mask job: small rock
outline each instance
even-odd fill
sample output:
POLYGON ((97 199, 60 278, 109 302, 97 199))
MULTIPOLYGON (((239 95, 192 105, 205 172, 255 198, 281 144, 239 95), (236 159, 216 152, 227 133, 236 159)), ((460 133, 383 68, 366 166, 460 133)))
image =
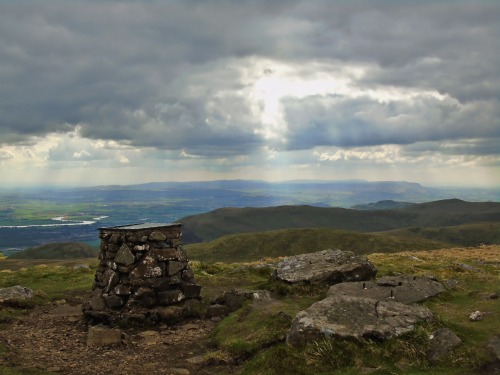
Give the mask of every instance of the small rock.
POLYGON ((180 368, 174 368, 169 370, 169 374, 174 375, 189 375, 191 374, 189 370, 188 369, 180 368))
POLYGON ((486 299, 490 300, 494 300, 499 298, 499 294, 496 292, 495 292, 488 294, 486 297, 486 299))
POLYGON ((222 305, 218 304, 214 304, 214 305, 209 306, 206 313, 208 317, 219 317, 226 316, 230 311, 229 307, 222 305))
POLYGON ((500 335, 496 335, 490 339, 487 346, 489 350, 495 357, 497 361, 500 361, 500 335))
POLYGON ((447 328, 443 328, 438 330, 431 335, 430 340, 430 347, 427 356, 430 362, 435 363, 440 359, 445 356, 452 352, 454 348, 461 344, 462 340, 453 332, 447 328))
POLYGON ((52 372, 62 372, 63 370, 62 368, 57 366, 55 366, 47 368, 47 371, 52 372))
POLYGON ((469 319, 471 321, 479 321, 483 319, 484 314, 478 310, 470 314, 469 319))
POLYGON ((196 356, 191 358, 190 358, 186 360, 188 363, 198 365, 203 364, 205 362, 205 358, 202 356, 196 356))
POLYGON ((117 329, 108 328, 100 326, 93 326, 89 328, 87 336, 87 346, 98 346, 114 344, 120 344, 122 341, 122 334, 121 330, 117 329))
POLYGON ((169 307, 159 308, 157 311, 158 317, 163 321, 172 322, 177 320, 182 316, 183 310, 181 307, 177 306, 167 306, 169 307))
POLYGON ((32 289, 18 285, 10 287, 0 289, 0 303, 4 302, 8 302, 18 300, 23 300, 30 299, 34 297, 34 292, 32 289))
POLYGON ((455 265, 460 269, 471 272, 480 272, 481 270, 475 267, 462 263, 459 263, 455 265))
POLYGON ((460 282, 459 280, 455 279, 447 279, 443 281, 443 284, 446 289, 454 289, 460 282))
POLYGON ((146 345, 151 345, 155 344, 159 342, 160 337, 159 333, 155 331, 150 330, 148 331, 144 331, 139 333, 138 335, 146 345))
POLYGON ((197 324, 192 323, 188 323, 183 325, 179 328, 186 330, 196 330, 200 328, 201 327, 197 324))
POLYGON ((90 266, 86 264, 77 264, 79 265, 74 265, 72 268, 76 270, 77 270, 81 269, 90 270, 90 266))
POLYGON ((149 240, 154 241, 162 241, 166 240, 166 235, 163 233, 159 231, 154 231, 149 234, 149 240))

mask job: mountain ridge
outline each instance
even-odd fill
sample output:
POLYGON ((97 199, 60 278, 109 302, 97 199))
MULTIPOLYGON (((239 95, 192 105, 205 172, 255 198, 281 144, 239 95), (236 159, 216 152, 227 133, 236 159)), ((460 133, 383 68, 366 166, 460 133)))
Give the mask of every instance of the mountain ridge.
POLYGON ((309 228, 320 227, 363 232, 378 232, 411 227, 436 227, 451 226, 483 222, 500 222, 500 203, 492 202, 468 202, 457 199, 447 199, 438 201, 416 204, 408 207, 391 210, 360 210, 332 207, 317 207, 305 205, 290 205, 259 208, 253 207, 239 208, 231 207, 217 209, 206 213, 184 217, 178 221, 183 224, 183 235, 186 243, 203 242, 213 240, 224 235, 292 228, 309 228))

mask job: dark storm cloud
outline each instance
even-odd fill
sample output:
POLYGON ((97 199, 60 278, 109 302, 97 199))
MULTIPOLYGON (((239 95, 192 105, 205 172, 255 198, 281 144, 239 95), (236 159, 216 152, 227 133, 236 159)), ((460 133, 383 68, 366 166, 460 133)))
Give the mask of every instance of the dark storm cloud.
POLYGON ((366 97, 352 99, 340 96, 315 96, 300 100, 290 99, 285 102, 286 113, 289 130, 287 134, 289 149, 308 149, 316 145, 344 147, 369 146, 387 144, 409 144, 417 142, 467 138, 500 137, 500 106, 489 103, 461 106, 452 100, 448 101, 426 96, 404 100, 382 102, 366 97))
POLYGON ((248 94, 242 63, 248 58, 265 58, 306 65, 318 61, 327 64, 331 61, 375 66, 355 83, 364 87, 396 86, 435 91, 466 104, 459 107, 430 98, 384 106, 369 98, 347 98, 343 101, 312 97, 284 102, 289 130, 286 134, 289 149, 304 149, 322 145, 354 146, 393 143, 409 144, 414 142, 465 137, 477 138, 498 136, 499 58, 499 6, 494 1, 379 1, 195 1, 137 2, 48 0, 43 2, 0 2, 0 143, 26 142, 33 136, 54 132, 67 132, 78 126, 83 137, 120 141, 130 145, 173 150, 208 156, 246 154, 260 147, 265 141, 256 131, 262 121, 253 111, 248 94))

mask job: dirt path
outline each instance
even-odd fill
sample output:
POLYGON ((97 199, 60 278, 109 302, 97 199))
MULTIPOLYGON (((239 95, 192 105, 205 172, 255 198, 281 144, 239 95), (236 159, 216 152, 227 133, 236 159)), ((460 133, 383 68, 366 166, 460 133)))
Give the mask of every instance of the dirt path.
MULTIPOLYGON (((212 374, 214 370, 199 362, 200 356, 209 350, 205 339, 214 327, 214 323, 208 320, 195 320, 175 326, 162 325, 158 327, 143 329, 124 329, 128 343, 104 347, 87 346, 87 329, 79 305, 60 304, 37 308, 29 314, 0 332, 0 341, 8 347, 10 353, 6 363, 25 368, 41 368, 55 373, 84 375, 107 374, 159 374, 163 375, 176 374, 212 374)), ((231 373, 231 368, 226 368, 222 373, 231 373)))

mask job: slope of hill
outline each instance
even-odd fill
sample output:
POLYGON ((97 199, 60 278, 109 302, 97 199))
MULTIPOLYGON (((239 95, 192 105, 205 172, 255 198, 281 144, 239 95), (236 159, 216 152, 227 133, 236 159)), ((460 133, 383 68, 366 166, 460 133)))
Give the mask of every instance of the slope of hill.
POLYGON ((87 244, 83 243, 65 242, 67 243, 52 243, 30 248, 26 250, 18 252, 9 256, 8 259, 66 259, 89 258, 97 257, 99 250, 87 244))
POLYGON ((455 226, 432 228, 413 227, 384 232, 382 233, 385 235, 395 236, 399 238, 416 239, 426 239, 434 241, 438 241, 459 246, 476 246, 480 244, 500 244, 500 222, 495 222, 491 223, 481 223, 467 224, 455 226))
POLYGON ((326 228, 302 228, 298 229, 287 229, 262 232, 227 235, 207 243, 198 243, 184 246, 190 259, 211 262, 231 262, 256 261, 265 258, 272 258, 313 252, 328 249, 340 249, 346 251, 352 251, 357 254, 366 254, 378 252, 383 253, 389 253, 412 250, 431 250, 449 247, 446 243, 425 239, 407 238, 400 238, 395 236, 374 234, 369 234, 326 228))
POLYGON ((360 210, 387 210, 398 209, 408 207, 414 205, 415 203, 408 202, 404 202, 389 200, 384 200, 373 203, 355 205, 350 208, 360 210))
POLYGON ((209 241, 228 234, 243 233, 291 228, 311 228, 315 227, 332 228, 362 232, 376 232, 411 227, 438 227, 459 225, 482 222, 500 222, 500 203, 490 202, 467 202, 456 199, 451 199, 414 205, 404 208, 392 210, 360 210, 306 206, 285 206, 258 208, 222 208, 202 214, 186 217, 178 221, 184 225, 183 231, 185 243, 192 243, 209 241))

